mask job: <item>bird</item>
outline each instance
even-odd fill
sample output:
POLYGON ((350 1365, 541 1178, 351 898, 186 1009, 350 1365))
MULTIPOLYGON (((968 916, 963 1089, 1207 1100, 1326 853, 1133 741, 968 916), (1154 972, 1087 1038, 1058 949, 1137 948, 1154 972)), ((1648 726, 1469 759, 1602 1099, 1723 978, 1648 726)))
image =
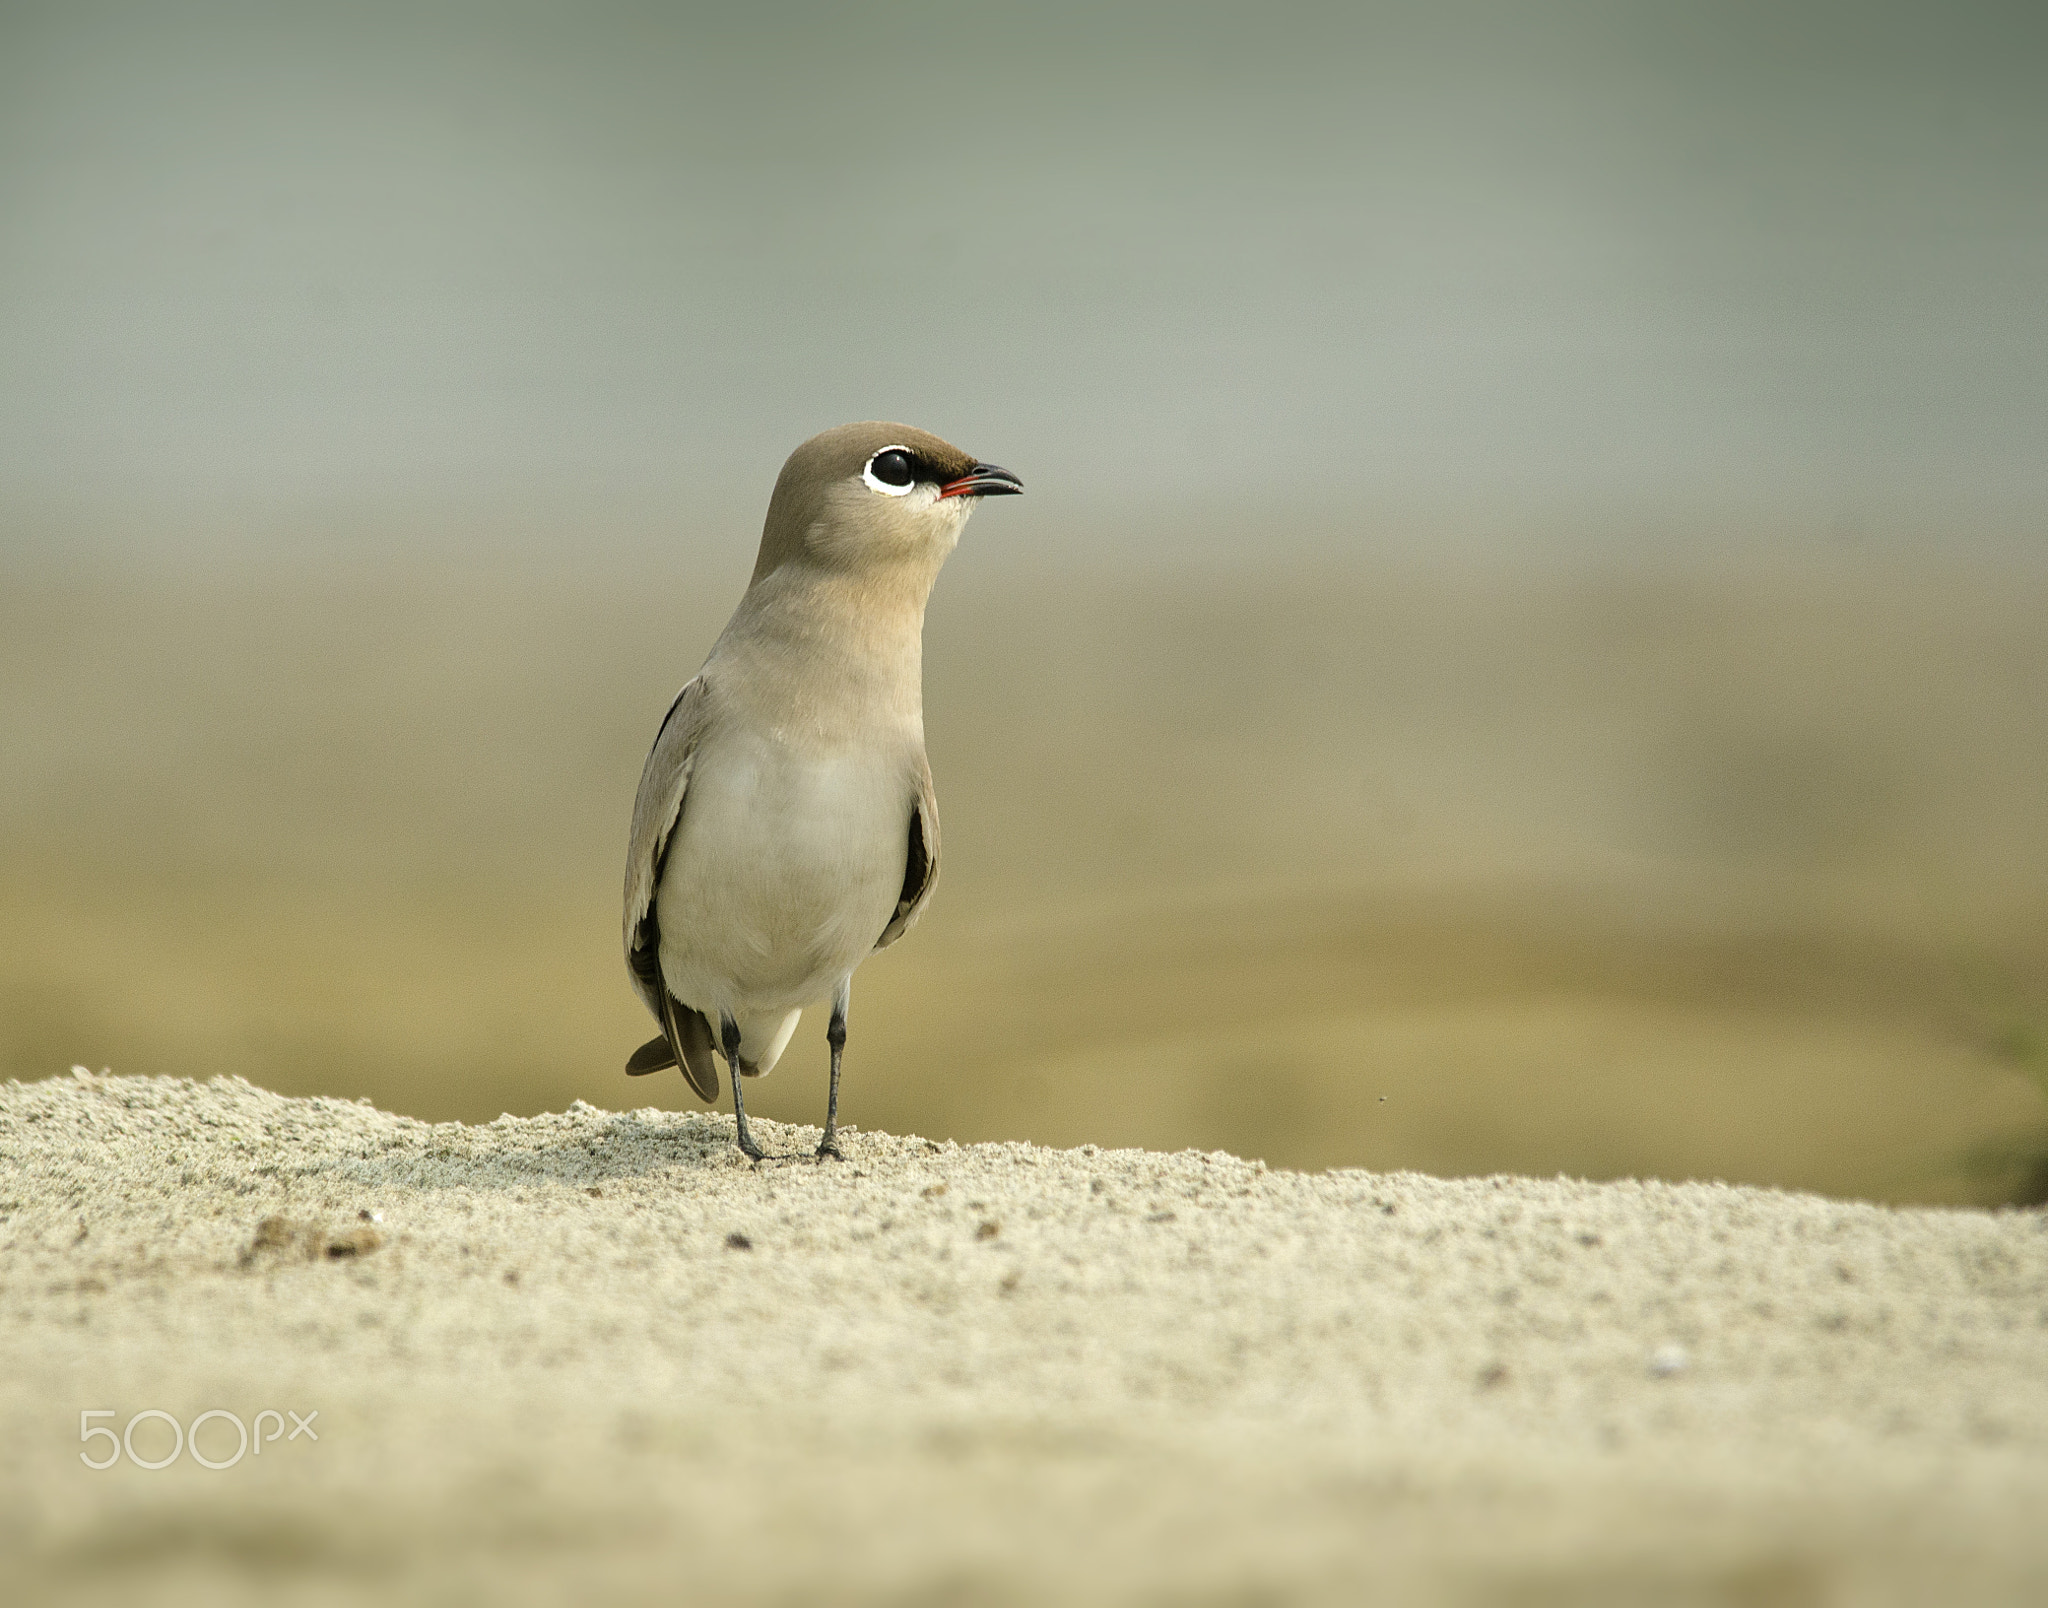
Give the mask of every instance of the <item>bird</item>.
POLYGON ((676 1066, 703 1100, 718 1103, 717 1054, 728 1063, 738 1150, 757 1162, 766 1158, 749 1131, 741 1080, 768 1073, 783 1053, 805 1007, 829 998, 830 1095, 817 1160, 842 1159, 836 1116, 853 973, 865 957, 898 941, 929 905, 939 871, 939 816, 923 730, 922 631, 928 596, 968 517, 983 497, 1022 493, 1020 478, 920 429, 870 420, 824 430, 791 452, 773 488, 751 581, 700 670, 671 702, 643 767, 633 810, 625 875, 623 935, 631 983, 661 1027, 626 1063, 632 1077, 676 1066))

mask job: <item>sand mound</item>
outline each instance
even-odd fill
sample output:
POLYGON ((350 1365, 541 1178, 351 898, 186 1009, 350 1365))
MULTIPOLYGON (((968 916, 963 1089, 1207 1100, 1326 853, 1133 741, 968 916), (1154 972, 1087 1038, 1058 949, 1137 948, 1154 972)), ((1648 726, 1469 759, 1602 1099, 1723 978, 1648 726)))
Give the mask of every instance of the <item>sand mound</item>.
POLYGON ((845 1166, 812 1165, 816 1130, 762 1124, 769 1148, 805 1158, 753 1168, 729 1147, 730 1119, 592 1109, 478 1126, 427 1124, 341 1101, 284 1099, 243 1083, 78 1077, 0 1087, 1 1536, 11 1577, 65 1601, 190 1595, 268 1602, 362 1595, 536 1597, 602 1589, 666 1600, 1355 1600, 1366 1590, 1427 1602, 2041 1602, 2048 1583, 2048 1215, 1891 1209, 1719 1186, 1272 1172, 1226 1155, 951 1145, 854 1132, 845 1166), (112 1441, 79 1439, 83 1410, 131 1441, 104 1472, 112 1441), (264 1438, 234 1462, 243 1425, 264 1438))

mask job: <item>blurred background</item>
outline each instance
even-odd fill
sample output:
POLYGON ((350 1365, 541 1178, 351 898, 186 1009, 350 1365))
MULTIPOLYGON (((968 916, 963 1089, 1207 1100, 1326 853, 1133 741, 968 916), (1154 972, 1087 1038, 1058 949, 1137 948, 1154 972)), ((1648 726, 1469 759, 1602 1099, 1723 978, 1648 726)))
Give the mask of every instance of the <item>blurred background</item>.
MULTIPOLYGON (((1029 495, 982 510, 939 585, 928 620, 928 730, 945 823, 944 880, 924 924, 859 974, 844 1098, 855 1123, 941 1137, 1232 1149, 1279 1165, 1727 1178, 1911 1202, 2048 1197, 2048 12, 2022 5, 1500 5, 887 7, 55 5, 4 4, 0 24, 0 1073, 228 1074, 437 1118, 689 1101, 681 1079, 620 1074, 649 1027, 620 962, 617 905, 626 823, 645 746, 744 587, 774 473, 804 436, 853 417, 913 421, 1023 475, 1029 495)), ((825 1024, 816 1013, 750 1103, 772 1117, 822 1119, 825 1024)))

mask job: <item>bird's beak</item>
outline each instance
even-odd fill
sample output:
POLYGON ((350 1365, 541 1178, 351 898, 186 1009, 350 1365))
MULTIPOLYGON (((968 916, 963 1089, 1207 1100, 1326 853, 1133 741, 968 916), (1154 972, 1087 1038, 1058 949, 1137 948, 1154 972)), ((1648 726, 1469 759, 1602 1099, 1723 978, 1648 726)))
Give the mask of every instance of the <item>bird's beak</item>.
POLYGON ((939 493, 941 499, 960 496, 975 496, 1020 494, 1023 489, 1021 481, 1009 471, 990 464, 976 463, 966 474, 941 486, 939 493))

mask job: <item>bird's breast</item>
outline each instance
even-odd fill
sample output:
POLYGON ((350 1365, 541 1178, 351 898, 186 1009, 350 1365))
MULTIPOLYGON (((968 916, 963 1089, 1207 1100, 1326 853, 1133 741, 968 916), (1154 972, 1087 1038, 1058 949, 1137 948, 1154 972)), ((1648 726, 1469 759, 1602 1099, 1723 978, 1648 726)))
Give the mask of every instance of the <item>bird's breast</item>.
POLYGON ((679 998, 703 1010, 805 1003, 829 989, 869 951, 894 913, 905 869, 908 824, 915 797, 913 760, 895 743, 820 746, 760 728, 717 734, 699 751, 657 895, 663 965, 679 998))

